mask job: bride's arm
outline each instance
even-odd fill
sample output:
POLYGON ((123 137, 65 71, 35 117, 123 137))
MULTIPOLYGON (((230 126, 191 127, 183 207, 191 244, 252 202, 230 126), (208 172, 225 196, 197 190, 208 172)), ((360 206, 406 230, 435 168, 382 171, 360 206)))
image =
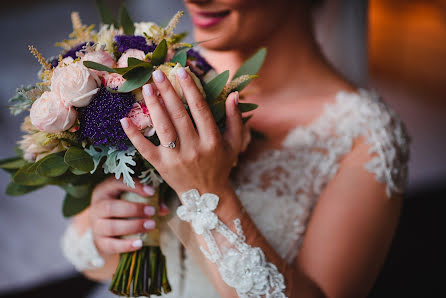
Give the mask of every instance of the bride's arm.
MULTIPOLYGON (((386 185, 378 182, 373 174, 366 171, 363 165, 370 160, 369 146, 359 141, 350 154, 342 161, 338 173, 330 182, 321 196, 314 210, 308 226, 304 241, 295 264, 287 264, 267 241, 244 210, 233 189, 228 185, 220 190, 206 190, 218 194, 220 201, 215 212, 221 221, 235 232, 233 220, 239 218, 246 238, 246 243, 253 247, 259 247, 264 253, 268 262, 275 264, 285 280, 285 293, 287 297, 366 297, 374 283, 387 255, 398 221, 401 204, 401 196, 386 197, 386 185)), ((218 267, 198 252, 193 254, 200 257, 207 268, 205 268, 222 297, 237 297, 236 292, 224 282, 218 272, 218 267)), ((196 235, 195 239, 199 245, 208 248, 202 236, 196 235)), ((227 246, 226 240, 215 232, 218 244, 227 246)))

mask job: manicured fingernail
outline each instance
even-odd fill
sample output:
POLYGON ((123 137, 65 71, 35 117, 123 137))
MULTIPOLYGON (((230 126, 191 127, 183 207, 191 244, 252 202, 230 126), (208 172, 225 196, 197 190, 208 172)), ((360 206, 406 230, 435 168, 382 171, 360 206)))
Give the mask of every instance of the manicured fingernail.
POLYGON ((143 92, 145 96, 149 96, 148 97, 153 95, 154 91, 153 90, 153 86, 152 88, 151 84, 145 84, 143 87, 143 92))
POLYGON ((159 213, 163 215, 165 215, 169 213, 169 209, 166 204, 161 202, 160 205, 159 213))
POLYGON ((144 212, 146 215, 151 216, 155 215, 156 210, 155 209, 153 206, 147 206, 145 207, 144 208, 144 212))
POLYGON ((235 91, 235 100, 234 100, 236 105, 238 105, 239 101, 239 92, 237 91, 235 91))
POLYGON ((126 129, 129 127, 128 119, 126 118, 122 118, 120 121, 123 128, 126 129))
POLYGON ((143 186, 143 191, 150 196, 154 195, 155 191, 153 187, 146 185, 143 186))
POLYGON ((154 229, 155 225, 155 222, 153 220, 149 220, 144 222, 144 227, 145 229, 150 230, 154 229))
POLYGON ((163 73, 161 72, 163 71, 157 70, 154 72, 153 73, 153 80, 158 83, 160 83, 164 81, 164 77, 165 77, 163 73))
POLYGON ((142 247, 143 243, 141 239, 137 239, 139 240, 135 240, 132 244, 133 247, 137 248, 142 247))
POLYGON ((182 67, 180 68, 178 68, 177 72, 178 76, 182 79, 186 79, 187 78, 187 74, 186 70, 182 67))

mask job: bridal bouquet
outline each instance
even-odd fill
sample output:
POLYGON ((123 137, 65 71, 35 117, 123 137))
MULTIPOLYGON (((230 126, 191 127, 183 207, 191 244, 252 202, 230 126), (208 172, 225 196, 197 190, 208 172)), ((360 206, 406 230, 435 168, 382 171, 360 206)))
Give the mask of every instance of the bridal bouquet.
MULTIPOLYGON (((139 154, 128 139, 121 126, 119 120, 127 116, 151 142, 159 146, 159 141, 143 99, 141 87, 151 81, 152 72, 157 69, 164 72, 187 107, 182 90, 176 79, 175 72, 180 66, 185 67, 194 80, 209 104, 215 120, 223 132, 225 120, 225 99, 230 92, 242 90, 256 75, 265 57, 266 49, 261 49, 244 64, 228 83, 229 71, 217 75, 211 67, 190 44, 182 42, 186 34, 174 34, 173 31, 183 13, 177 13, 165 28, 149 22, 136 23, 132 21, 125 7, 120 8, 119 23, 101 1, 96 1, 103 23, 97 32, 93 26, 83 25, 77 12, 72 13, 73 32, 67 40, 57 43, 63 50, 58 57, 46 59, 31 45, 29 49, 43 67, 39 74, 42 81, 33 86, 17 89, 17 95, 10 100, 10 112, 15 116, 24 111, 29 112, 21 128, 26 133, 18 143, 17 156, 0 161, 0 167, 11 174, 11 181, 6 190, 7 194, 13 196, 25 194, 48 185, 58 185, 66 191, 62 213, 67 217, 77 214, 89 206, 93 187, 111 174, 131 187, 135 187, 135 178, 157 189, 152 197, 144 198, 124 193, 122 199, 146 203, 157 207, 169 187, 159 175, 154 167, 139 154)), ((142 296, 159 295, 170 291, 164 256, 159 247, 159 230, 155 229, 143 235, 131 235, 143 239, 144 247, 136 252, 122 254, 110 287, 113 293, 126 296, 142 296)), ((255 109, 257 105, 239 102, 240 111, 245 112, 255 109)))

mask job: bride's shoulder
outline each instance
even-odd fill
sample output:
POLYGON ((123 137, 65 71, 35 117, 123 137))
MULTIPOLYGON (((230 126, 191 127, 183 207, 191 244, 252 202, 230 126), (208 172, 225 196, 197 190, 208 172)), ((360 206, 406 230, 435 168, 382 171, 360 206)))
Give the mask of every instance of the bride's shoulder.
POLYGON ((381 182, 387 184, 387 195, 389 196, 393 193, 399 193, 403 192, 407 180, 410 143, 410 138, 406 128, 400 117, 382 98, 377 92, 363 89, 360 89, 356 92, 339 92, 332 107, 328 107, 328 114, 333 117, 334 133, 340 137, 347 138, 354 140, 361 139, 361 142, 368 147, 369 160, 365 166, 366 170, 375 174, 376 178, 381 182))

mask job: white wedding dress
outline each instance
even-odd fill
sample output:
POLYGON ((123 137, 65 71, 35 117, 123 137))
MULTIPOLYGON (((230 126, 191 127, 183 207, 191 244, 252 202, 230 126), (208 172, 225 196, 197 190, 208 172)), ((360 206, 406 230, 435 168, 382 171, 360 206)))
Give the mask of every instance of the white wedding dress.
MULTIPOLYGON (((386 184, 387 197, 394 193, 401 193, 404 189, 407 176, 407 164, 409 156, 409 138, 399 117, 376 95, 369 91, 361 90, 357 93, 338 92, 335 102, 326 105, 323 113, 309 125, 297 127, 290 131, 282 144, 281 149, 265 150, 254 160, 241 160, 231 178, 234 187, 239 198, 261 232, 281 257, 289 263, 294 262, 305 235, 306 227, 314 206, 324 188, 337 171, 341 158, 351 151, 354 140, 362 136, 371 147, 371 160, 363 166, 374 174, 379 182, 386 184)), ((167 226, 163 228, 161 241, 162 249, 167 259, 168 275, 173 291, 164 297, 188 297, 201 298, 219 297, 212 284, 200 270, 173 232, 167 226)))

